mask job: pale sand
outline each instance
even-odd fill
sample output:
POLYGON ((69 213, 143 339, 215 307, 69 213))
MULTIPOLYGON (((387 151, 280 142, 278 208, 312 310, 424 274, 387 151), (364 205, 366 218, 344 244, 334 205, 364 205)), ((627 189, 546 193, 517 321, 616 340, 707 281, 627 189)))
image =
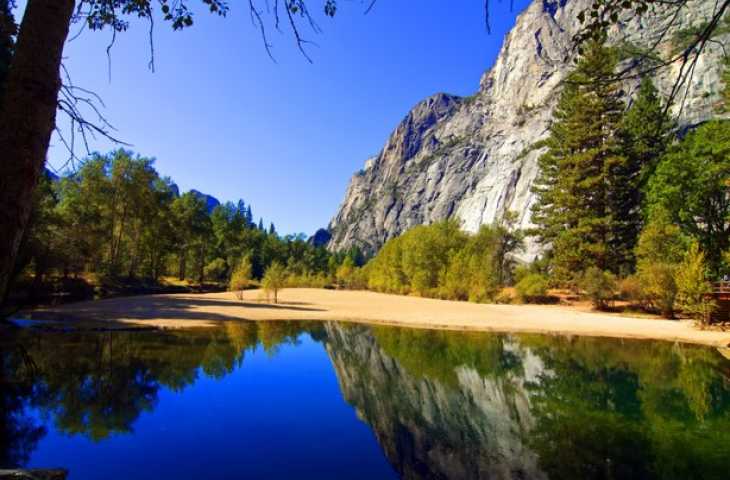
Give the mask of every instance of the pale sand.
POLYGON ((363 291, 339 291, 319 289, 286 289, 279 292, 279 305, 263 302, 263 292, 256 290, 246 291, 242 302, 232 293, 152 295, 118 298, 76 303, 29 312, 33 318, 48 318, 116 321, 170 328, 208 326, 218 321, 235 320, 293 320, 346 321, 439 329, 544 333, 572 335, 667 340, 723 347, 730 345, 730 332, 700 330, 690 321, 665 320, 629 317, 597 312, 587 312, 563 306, 525 305, 491 305, 382 294, 363 291))

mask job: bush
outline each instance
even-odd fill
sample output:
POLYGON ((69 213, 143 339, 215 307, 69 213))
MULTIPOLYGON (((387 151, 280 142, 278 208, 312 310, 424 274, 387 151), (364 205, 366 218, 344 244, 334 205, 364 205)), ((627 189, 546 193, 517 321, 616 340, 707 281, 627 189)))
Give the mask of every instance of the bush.
POLYGON ((337 268, 335 273, 335 277, 339 286, 345 288, 352 288, 352 286, 356 269, 356 265, 350 256, 346 256, 342 264, 337 268))
POLYGON ((236 296, 241 301, 243 297, 243 291, 250 285, 252 274, 252 265, 250 256, 243 257, 232 273, 229 285, 229 289, 235 292, 236 296))
POLYGON ((511 292, 507 289, 503 289, 494 299, 495 303, 500 304, 511 304, 513 300, 513 296, 511 292))
POLYGON ((537 303, 543 301, 546 296, 548 288, 548 279, 543 275, 536 273, 531 273, 524 276, 515 286, 517 294, 519 300, 526 303, 537 303))
POLYGON ((684 259, 677 269, 675 278, 677 287, 677 303, 682 312, 704 323, 708 322, 712 311, 716 308, 716 304, 708 295, 713 291, 706 274, 707 270, 704 254, 700 251, 698 243, 693 242, 684 259))
POLYGON ((595 309, 601 310, 606 309, 615 296, 616 284, 615 278, 610 272, 606 272, 596 267, 589 267, 580 280, 580 287, 590 299, 595 309))
POLYGON ((306 272, 299 275, 295 274, 291 274, 287 276, 286 286, 292 288, 326 288, 330 283, 330 278, 322 272, 318 273, 306 272))
POLYGON ((282 264, 278 262, 273 262, 267 269, 262 280, 262 285, 268 297, 269 293, 273 293, 274 299, 274 304, 278 303, 278 291, 285 286, 287 279, 287 274, 285 269, 282 264))
POLYGON ((653 212, 650 222, 644 227, 639 238, 635 251, 637 259, 637 277, 640 282, 646 304, 651 308, 658 311, 666 318, 674 318, 674 305, 677 293, 677 287, 675 279, 676 268, 683 257, 686 250, 686 240, 677 226, 672 224, 666 212, 660 209, 653 212))
POLYGON ((225 261, 221 258, 216 258, 204 267, 204 277, 209 280, 216 281, 221 280, 225 273, 227 269, 227 265, 225 261))
POLYGON ((677 287, 675 279, 676 266, 668 263, 657 263, 655 264, 643 264, 640 268, 638 275, 642 285, 646 300, 650 308, 657 310, 665 318, 674 318, 674 306, 677 293, 677 287))
POLYGON ((645 294, 643 286, 640 280, 636 275, 633 275, 619 280, 618 285, 619 295, 621 299, 625 300, 638 305, 645 306, 646 302, 645 294))

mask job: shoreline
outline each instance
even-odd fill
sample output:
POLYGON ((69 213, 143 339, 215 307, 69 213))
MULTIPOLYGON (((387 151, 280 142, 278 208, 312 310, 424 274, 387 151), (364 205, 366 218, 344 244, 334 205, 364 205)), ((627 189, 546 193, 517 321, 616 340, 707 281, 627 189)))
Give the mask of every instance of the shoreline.
POLYGON ((198 294, 170 294, 120 297, 66 304, 56 307, 22 311, 16 317, 45 320, 122 322, 161 328, 208 327, 224 321, 308 320, 315 321, 342 321, 367 324, 444 330, 513 333, 529 333, 672 341, 718 347, 730 347, 730 332, 698 329, 691 320, 670 320, 635 317, 594 311, 583 311, 573 307, 556 305, 516 305, 482 304, 360 291, 297 288, 280 290, 279 295, 280 304, 265 303, 262 290, 248 290, 243 293, 243 300, 238 300, 233 292, 198 294))

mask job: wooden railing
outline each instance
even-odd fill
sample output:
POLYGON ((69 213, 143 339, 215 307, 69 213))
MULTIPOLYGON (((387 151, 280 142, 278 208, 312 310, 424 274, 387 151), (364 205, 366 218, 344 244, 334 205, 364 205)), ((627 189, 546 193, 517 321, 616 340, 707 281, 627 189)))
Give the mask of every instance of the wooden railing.
POLYGON ((720 294, 730 294, 730 281, 719 281, 713 283, 713 293, 720 294))
POLYGON ((712 293, 710 295, 716 303, 716 308, 709 318, 710 322, 726 322, 730 321, 730 281, 719 281, 713 283, 712 293))

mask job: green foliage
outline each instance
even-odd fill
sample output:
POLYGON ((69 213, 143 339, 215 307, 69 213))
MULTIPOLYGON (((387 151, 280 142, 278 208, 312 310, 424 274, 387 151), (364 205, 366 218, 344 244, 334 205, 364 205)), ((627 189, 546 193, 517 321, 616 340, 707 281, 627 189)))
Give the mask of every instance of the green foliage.
POLYGON ((676 272, 677 296, 677 303, 682 312, 704 323, 709 321, 710 315, 716 307, 715 302, 707 296, 712 292, 712 286, 707 277, 707 268, 704 255, 697 242, 692 242, 682 262, 678 267, 676 272))
POLYGON ((287 279, 287 274, 283 265, 278 262, 273 262, 267 269, 262 279, 262 286, 267 293, 267 294, 272 293, 274 297, 274 303, 278 303, 278 291, 285 286, 287 279))
POLYGON ((645 306, 646 301, 644 289, 641 281, 637 275, 633 275, 620 279, 617 284, 620 297, 624 300, 626 300, 641 306, 645 306))
POLYGON ((675 278, 676 272, 676 265, 664 263, 642 265, 638 272, 638 276, 643 286, 643 290, 648 306, 657 311, 666 318, 674 318, 675 303, 677 292, 677 287, 675 278))
POLYGON ((225 261, 221 258, 215 258, 204 267, 204 275, 206 279, 214 281, 219 281, 223 278, 227 271, 228 267, 225 261))
POLYGON ((686 239, 676 225, 672 224, 666 214, 658 211, 655 216, 645 227, 640 235, 636 249, 637 267, 637 276, 642 286, 643 294, 646 304, 651 308, 657 310, 667 318, 672 318, 674 314, 674 307, 677 291, 675 277, 677 266, 683 259, 686 248, 686 239))
POLYGON ((180 280, 191 280, 201 283, 206 279, 224 282, 240 283, 232 275, 246 257, 249 281, 260 277, 274 260, 286 266, 289 274, 319 285, 329 274, 331 259, 337 266, 347 254, 357 262, 365 261, 357 249, 348 253, 330 254, 325 248, 311 246, 302 235, 279 236, 256 228, 250 206, 239 200, 237 204, 227 202, 209 212, 202 197, 189 192, 178 196, 172 180, 160 176, 153 166, 153 160, 121 149, 106 155, 95 154, 84 162, 79 171, 54 181, 44 177, 35 199, 27 235, 20 253, 18 273, 32 274, 38 282, 56 275, 91 273, 114 285, 136 279, 154 284, 163 276, 176 274, 180 280))
POLYGON ((549 284, 547 277, 538 273, 527 273, 515 286, 518 298, 521 302, 530 303, 535 303, 539 302, 546 297, 549 284))
POLYGON ((352 258, 348 256, 344 260, 342 264, 337 268, 335 276, 338 283, 343 287, 348 288, 352 288, 354 278, 356 271, 356 266, 352 258))
POLYGON ((590 267, 583 275, 580 283, 580 287, 591 301, 595 309, 601 310, 606 309, 614 298, 617 287, 615 276, 612 273, 600 270, 596 267, 590 267))
POLYGON ((730 248, 730 199, 728 181, 730 177, 730 122, 712 121, 704 124, 688 134, 682 141, 670 148, 658 166, 654 175, 649 181, 647 196, 649 217, 654 216, 659 211, 668 213, 671 222, 679 226, 684 234, 698 241, 702 250, 706 253, 709 267, 712 272, 718 272, 721 266, 722 252, 730 248))
POLYGON ((229 289, 235 292, 240 301, 242 298, 242 291, 250 285, 252 278, 252 264, 250 255, 246 255, 241 258, 237 265, 232 272, 229 284, 229 289))
POLYGON ((626 213, 637 210, 636 198, 618 193, 630 188, 634 169, 621 150, 618 138, 623 106, 619 98, 616 83, 608 80, 613 76, 616 63, 616 53, 599 42, 591 41, 576 68, 569 76, 563 88, 550 130, 550 135, 546 141, 547 151, 539 159, 540 173, 533 187, 537 200, 533 208, 532 222, 537 226, 534 232, 542 244, 552 248, 553 276, 562 281, 572 281, 589 267, 595 266, 602 270, 611 269, 617 271, 630 262, 626 248, 618 248, 619 239, 624 235, 626 213))
POLYGON ((418 295, 479 302, 492 301, 499 292, 502 285, 512 274, 512 254, 522 247, 522 235, 513 231, 509 215, 504 223, 491 226, 483 225, 475 235, 468 235, 460 230, 458 223, 452 220, 412 228, 399 237, 389 240, 367 266, 368 287, 378 291, 394 293, 413 293, 418 295))

